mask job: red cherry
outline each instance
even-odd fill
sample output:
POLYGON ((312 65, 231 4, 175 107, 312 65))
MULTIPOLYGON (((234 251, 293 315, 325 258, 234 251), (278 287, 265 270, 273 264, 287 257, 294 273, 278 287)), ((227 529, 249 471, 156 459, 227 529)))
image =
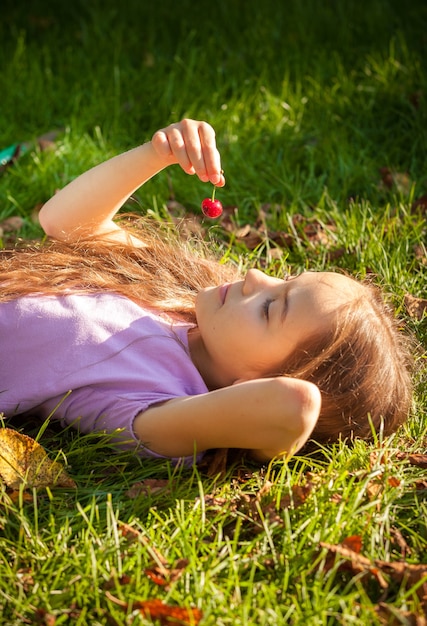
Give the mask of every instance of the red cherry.
POLYGON ((223 210, 222 203, 218 200, 214 200, 211 198, 206 198, 202 201, 201 206, 202 210, 205 216, 213 219, 218 217, 222 214, 223 210))

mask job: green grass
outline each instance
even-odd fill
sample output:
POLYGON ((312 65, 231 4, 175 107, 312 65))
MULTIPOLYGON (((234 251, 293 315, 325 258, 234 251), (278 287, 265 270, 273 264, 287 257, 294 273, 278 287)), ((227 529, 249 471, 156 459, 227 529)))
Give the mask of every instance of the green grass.
MULTIPOLYGON (((269 242, 250 252, 239 240, 223 238, 217 226, 210 229, 227 256, 246 266, 257 264, 276 274, 288 263, 293 269, 343 267, 358 275, 375 272, 421 345, 413 419, 394 437, 381 445, 338 446, 317 459, 299 458, 289 464, 277 462, 265 468, 232 466, 226 477, 215 480, 201 470, 177 470, 162 461, 140 461, 125 453, 112 455, 107 441, 48 426, 40 441, 54 455, 61 451, 77 484, 77 490, 38 490, 13 502, 3 486, 0 496, 0 624, 150 624, 149 620, 133 612, 132 602, 156 597, 176 606, 199 607, 204 613, 202 625, 379 624, 374 608, 382 601, 401 614, 423 612, 416 585, 387 576, 388 587, 383 590, 376 579, 342 569, 340 558, 329 566, 323 543, 337 544, 353 534, 363 539, 362 554, 370 559, 424 563, 427 544, 425 471, 400 458, 398 452, 426 453, 426 321, 409 318, 404 307, 404 294, 427 297, 426 209, 412 210, 413 201, 427 194, 427 9, 424 2, 401 3, 395 0, 254 2, 150 2, 127 1, 125 9, 112 0, 68 3, 31 0, 25 3, 2 1, 0 64, 0 147, 32 139, 54 128, 62 129, 53 151, 30 150, 0 176, 0 220, 18 215, 25 221, 18 237, 35 238, 42 236, 33 210, 68 181, 93 164, 150 138, 155 130, 186 115, 210 121, 215 128, 228 184, 217 197, 236 210, 236 224, 254 223, 261 209, 266 210, 268 229, 294 234, 294 246, 284 249, 281 262, 268 256, 269 242), (156 549, 172 568, 179 559, 189 559, 183 574, 166 589, 155 584, 143 571, 152 565, 156 549), (291 219, 296 214, 323 222, 328 236, 328 245, 311 244, 291 219), (149 477, 169 480, 164 490, 130 498, 128 489, 149 477), (383 187, 380 170, 385 167, 407 177, 404 187, 383 187), (302 504, 296 497, 298 487, 315 483, 302 504), (256 493, 270 480, 270 491, 256 506, 256 493), (136 536, 123 536, 124 523, 133 526, 136 536), (110 598, 129 604, 126 611, 110 598)), ((197 215, 207 186, 175 169, 162 173, 140 190, 130 208, 165 217, 171 196, 197 215)), ((41 426, 24 423, 24 431, 35 436, 41 426)))

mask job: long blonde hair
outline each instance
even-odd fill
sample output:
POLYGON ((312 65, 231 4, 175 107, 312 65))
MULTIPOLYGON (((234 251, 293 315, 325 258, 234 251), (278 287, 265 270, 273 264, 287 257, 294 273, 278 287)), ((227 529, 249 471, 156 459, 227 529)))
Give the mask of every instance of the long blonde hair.
MULTIPOLYGON (((207 247, 181 241, 168 230, 146 221, 140 221, 141 237, 147 246, 140 248, 88 238, 71 243, 51 241, 41 245, 15 250, 5 250, 0 253, 0 302, 26 295, 50 294, 57 295, 70 291, 83 293, 101 291, 115 292, 152 308, 195 323, 195 296, 201 288, 241 279, 241 273, 231 264, 223 264, 205 252, 207 247)), ((402 330, 390 307, 386 305, 379 288, 365 283, 363 296, 343 305, 335 327, 320 336, 310 337, 286 361, 280 374, 308 380, 317 384, 322 393, 322 409, 313 437, 319 444, 334 441, 341 437, 352 438, 357 437, 370 438, 373 429, 379 431, 381 424, 386 435, 392 432, 408 417, 412 399, 412 343, 402 330)))
POLYGON ((207 252, 207 246, 200 241, 185 242, 166 228, 151 220, 139 220, 132 226, 132 233, 140 236, 146 244, 142 248, 92 237, 81 238, 71 243, 53 240, 38 245, 0 251, 0 302, 31 294, 60 295, 67 291, 78 293, 109 291, 119 294, 158 311, 174 314, 195 323, 194 297, 202 288, 238 279, 241 275, 234 266, 222 264, 207 252))

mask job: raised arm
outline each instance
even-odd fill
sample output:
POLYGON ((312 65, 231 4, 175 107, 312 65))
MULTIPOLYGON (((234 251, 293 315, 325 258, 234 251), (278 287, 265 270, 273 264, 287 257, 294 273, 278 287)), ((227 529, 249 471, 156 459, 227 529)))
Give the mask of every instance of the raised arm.
POLYGON ((251 450, 256 459, 264 461, 283 454, 290 456, 296 452, 305 444, 317 422, 321 406, 320 392, 316 386, 306 381, 283 377, 247 381, 201 395, 177 399, 149 409, 137 416, 134 422, 135 435, 150 449, 160 454, 172 457, 189 455, 212 448, 243 448, 251 450))
MULTIPOLYGON (((184 120, 157 131, 153 136, 151 141, 106 161, 82 174, 51 198, 42 208, 39 215, 40 222, 47 235, 62 240, 72 240, 87 234, 93 234, 110 238, 116 240, 129 242, 129 236, 112 220, 117 212, 134 192, 157 173, 170 165, 179 164, 187 174, 195 174, 204 182, 210 182, 217 186, 223 186, 225 182, 221 171, 220 156, 216 146, 214 129, 204 121, 184 120)), ((133 242, 137 245, 144 244, 133 237, 133 242)))

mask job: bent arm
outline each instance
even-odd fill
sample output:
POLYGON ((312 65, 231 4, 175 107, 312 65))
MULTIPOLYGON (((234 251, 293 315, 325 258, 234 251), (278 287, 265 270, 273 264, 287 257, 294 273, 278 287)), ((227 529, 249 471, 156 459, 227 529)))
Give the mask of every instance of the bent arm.
POLYGON ((320 392, 316 386, 306 381, 282 377, 278 377, 244 382, 205 394, 172 400, 139 414, 134 421, 134 433, 152 451, 169 457, 185 456, 212 448, 248 448, 258 460, 268 460, 276 456, 285 454, 290 456, 298 451, 308 440, 319 416, 321 405, 320 392))
MULTIPOLYGON (((151 141, 108 160, 82 174, 52 197, 42 208, 39 214, 40 223, 47 235, 62 240, 72 240, 85 235, 92 234, 102 236, 129 243, 129 236, 113 220, 116 213, 134 192, 157 173, 170 165, 179 164, 187 174, 197 174, 202 181, 209 182, 222 187, 225 181, 221 173, 219 152, 216 147, 214 130, 208 123, 191 120, 184 120, 156 132, 151 141)), ((133 242, 138 246, 142 244, 133 237, 133 242)))
POLYGON ((39 215, 40 223, 46 234, 60 240, 71 240, 80 236, 89 234, 100 235, 118 234, 121 230, 119 226, 113 222, 113 217, 135 190, 166 166, 154 151, 150 142, 109 160, 89 170, 70 183, 49 200, 41 209, 39 215))

